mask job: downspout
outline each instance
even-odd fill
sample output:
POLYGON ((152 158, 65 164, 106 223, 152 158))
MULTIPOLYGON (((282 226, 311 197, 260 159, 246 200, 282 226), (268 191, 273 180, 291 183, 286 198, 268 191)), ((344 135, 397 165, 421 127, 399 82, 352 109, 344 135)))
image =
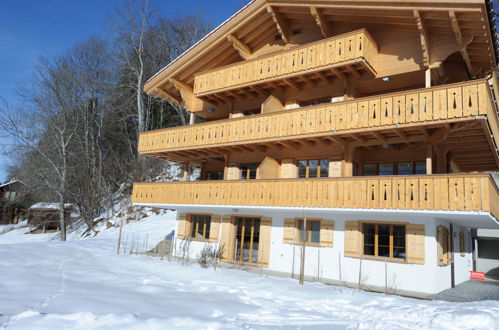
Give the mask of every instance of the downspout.
POLYGON ((454 288, 455 286, 455 273, 454 254, 454 236, 453 225, 454 224, 450 223, 450 242, 449 246, 451 262, 451 288, 454 288))

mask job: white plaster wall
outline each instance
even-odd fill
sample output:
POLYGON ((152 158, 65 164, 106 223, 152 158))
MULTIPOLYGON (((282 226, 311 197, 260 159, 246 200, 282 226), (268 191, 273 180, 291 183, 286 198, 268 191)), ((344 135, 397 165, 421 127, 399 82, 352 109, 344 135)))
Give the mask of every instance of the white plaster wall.
MULTIPOLYGON (((403 290, 431 294, 450 288, 450 266, 441 267, 437 265, 437 254, 436 229, 439 224, 448 225, 451 219, 439 218, 426 214, 401 216, 396 213, 369 213, 353 216, 347 213, 316 212, 312 215, 307 215, 306 211, 261 209, 249 212, 245 211, 245 215, 272 217, 271 245, 269 263, 269 270, 293 274, 298 277, 300 266, 301 247, 283 243, 283 231, 284 219, 307 216, 335 221, 333 247, 306 247, 305 264, 305 275, 315 279, 324 280, 340 281, 356 285, 359 281, 359 271, 361 260, 344 256, 344 236, 345 222, 361 220, 372 221, 403 222, 425 225, 425 264, 410 264, 372 260, 362 260, 361 282, 363 286, 375 286, 385 288, 385 271, 388 290, 403 290)), ((456 235, 454 239, 456 279, 456 285, 468 279, 471 268, 471 238, 469 229, 464 229, 466 234, 466 257, 459 256, 459 231, 463 228, 454 224, 456 235)), ((205 244, 215 244, 196 241, 190 241, 189 258, 196 259, 205 244)), ((220 210, 203 210, 220 215, 220 210)), ((176 250, 179 251, 181 240, 177 240, 176 250)))
MULTIPOLYGON (((427 237, 425 239, 425 264, 421 265, 379 261, 362 259, 361 283, 365 286, 385 287, 385 268, 386 270, 386 281, 389 290, 394 289, 430 293, 435 293, 447 288, 444 283, 437 282, 432 275, 436 269, 436 245, 434 237, 428 236, 434 226, 434 219, 380 218, 373 219, 367 215, 362 218, 353 219, 347 216, 336 215, 334 218, 327 214, 322 214, 321 218, 335 220, 335 226, 333 247, 306 247, 305 262, 305 275, 324 280, 342 281, 358 285, 359 279, 359 271, 361 260, 357 258, 344 257, 344 235, 345 221, 366 220, 384 221, 397 221, 424 224, 427 237)), ((270 264, 270 270, 293 273, 293 252, 294 254, 294 274, 299 275, 301 247, 283 243, 283 224, 285 218, 299 217, 303 215, 284 212, 273 217, 272 240, 272 246, 270 264)))

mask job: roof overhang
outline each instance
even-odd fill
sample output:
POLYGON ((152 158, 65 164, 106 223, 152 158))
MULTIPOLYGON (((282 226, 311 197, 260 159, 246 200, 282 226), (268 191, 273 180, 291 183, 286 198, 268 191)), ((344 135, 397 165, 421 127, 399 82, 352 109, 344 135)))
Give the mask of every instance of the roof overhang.
MULTIPOLYGON (((391 0, 337 0, 333 1, 307 0, 254 0, 248 4, 148 80, 143 88, 146 93, 176 103, 182 103, 183 97, 179 87, 193 89, 194 74, 243 60, 244 46, 254 50, 276 35, 281 34, 286 39, 282 22, 307 22, 314 25, 324 33, 328 30, 324 25, 332 23, 361 22, 400 29, 409 29, 427 36, 443 34, 456 38, 457 42, 461 40, 463 44, 471 39, 462 53, 474 77, 496 67, 496 62, 487 9, 483 0, 443 0, 439 1, 417 0, 398 2, 391 0)), ((422 49, 425 40, 422 36, 422 49)))

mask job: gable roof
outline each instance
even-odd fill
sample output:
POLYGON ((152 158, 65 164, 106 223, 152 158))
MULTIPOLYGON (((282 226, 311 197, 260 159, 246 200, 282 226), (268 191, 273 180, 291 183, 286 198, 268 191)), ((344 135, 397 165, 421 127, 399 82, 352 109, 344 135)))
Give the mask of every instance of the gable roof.
POLYGON ((469 31, 476 35, 470 45, 474 49, 470 56, 475 61, 487 61, 486 67, 493 69, 496 64, 495 49, 488 23, 489 19, 484 0, 409 0, 396 2, 390 0, 253 0, 150 78, 144 85, 144 92, 175 103, 182 103, 182 95, 172 79, 173 78, 187 88, 194 87, 194 74, 243 60, 233 46, 229 36, 234 36, 241 40, 251 48, 257 48, 277 35, 284 33, 279 26, 277 15, 283 20, 305 20, 315 25, 315 20, 310 11, 311 7, 323 10, 325 19, 337 23, 352 21, 391 26, 396 28, 404 24, 417 31, 418 25, 415 15, 420 16, 423 22, 431 33, 441 33, 454 34, 455 26, 451 13, 455 20, 463 22, 463 35, 469 31))

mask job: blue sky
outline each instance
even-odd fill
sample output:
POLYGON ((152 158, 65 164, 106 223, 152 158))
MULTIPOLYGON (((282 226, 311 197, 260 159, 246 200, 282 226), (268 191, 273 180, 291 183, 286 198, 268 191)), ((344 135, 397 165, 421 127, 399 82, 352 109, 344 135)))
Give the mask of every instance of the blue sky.
MULTIPOLYGON (((19 101, 15 92, 16 86, 21 85, 23 81, 30 79, 39 55, 50 58, 62 53, 68 48, 94 34, 104 35, 108 18, 114 12, 115 8, 122 4, 122 0, 0 0, 0 96, 7 100, 11 104, 15 105, 19 101)), ((203 15, 215 26, 220 24, 245 4, 245 0, 156 0, 155 4, 164 16, 172 16, 194 12, 203 15)), ((5 172, 6 160, 4 156, 0 156, 0 182, 6 179, 5 172)))

